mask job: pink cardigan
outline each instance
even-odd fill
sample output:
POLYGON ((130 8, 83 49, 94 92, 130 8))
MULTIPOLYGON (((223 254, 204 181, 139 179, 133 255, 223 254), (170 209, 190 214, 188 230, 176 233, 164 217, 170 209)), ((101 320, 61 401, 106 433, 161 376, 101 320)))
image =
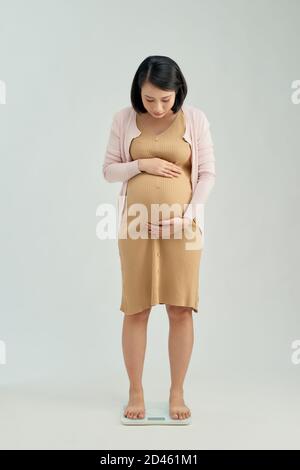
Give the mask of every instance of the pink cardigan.
MULTIPOLYGON (((183 138, 191 145, 192 153, 192 163, 191 176, 193 196, 184 213, 184 217, 195 218, 202 233, 204 233, 204 205, 213 186, 214 186, 216 174, 215 169, 215 160, 209 122, 203 111, 193 106, 184 103, 181 108, 185 118, 186 128, 183 138)), ((129 152, 131 140, 141 134, 136 124, 136 112, 132 106, 128 106, 116 112, 113 116, 111 128, 103 165, 102 170, 104 178, 109 182, 122 182, 122 186, 118 199, 118 227, 120 230, 120 225, 125 207, 127 184, 129 179, 141 173, 138 167, 138 160, 133 160, 129 152)))

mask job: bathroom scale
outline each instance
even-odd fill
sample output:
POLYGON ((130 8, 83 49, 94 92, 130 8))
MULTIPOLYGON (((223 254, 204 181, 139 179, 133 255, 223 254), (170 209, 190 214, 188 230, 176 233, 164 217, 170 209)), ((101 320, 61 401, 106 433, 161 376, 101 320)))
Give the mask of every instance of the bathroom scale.
POLYGON ((145 416, 143 419, 139 418, 127 418, 124 414, 125 409, 127 404, 122 406, 121 411, 121 423, 125 425, 184 425, 191 424, 191 416, 185 419, 174 419, 169 416, 169 402, 145 402, 145 416))

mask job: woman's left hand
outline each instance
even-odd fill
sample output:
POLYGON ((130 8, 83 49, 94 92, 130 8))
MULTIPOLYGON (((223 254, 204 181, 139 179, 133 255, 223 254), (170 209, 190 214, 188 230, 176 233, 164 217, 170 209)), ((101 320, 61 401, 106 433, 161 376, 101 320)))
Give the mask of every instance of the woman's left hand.
POLYGON ((156 238, 163 238, 162 235, 162 231, 164 226, 169 226, 169 228, 164 231, 166 238, 170 233, 170 237, 176 233, 180 233, 183 229, 184 223, 184 218, 180 217, 174 217, 174 218, 162 220, 157 224, 151 223, 152 222, 147 222, 148 232, 152 237, 152 233, 156 238))

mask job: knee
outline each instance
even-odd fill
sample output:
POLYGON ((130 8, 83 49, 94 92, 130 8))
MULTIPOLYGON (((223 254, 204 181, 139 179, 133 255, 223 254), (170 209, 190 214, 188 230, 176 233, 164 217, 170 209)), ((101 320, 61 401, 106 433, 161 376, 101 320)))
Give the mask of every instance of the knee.
POLYGON ((151 307, 130 315, 127 315, 132 319, 139 321, 143 321, 148 320, 150 312, 151 312, 151 307))
POLYGON ((181 321, 191 317, 192 313, 192 307, 179 306, 173 305, 166 305, 166 308, 168 316, 170 321, 181 321))

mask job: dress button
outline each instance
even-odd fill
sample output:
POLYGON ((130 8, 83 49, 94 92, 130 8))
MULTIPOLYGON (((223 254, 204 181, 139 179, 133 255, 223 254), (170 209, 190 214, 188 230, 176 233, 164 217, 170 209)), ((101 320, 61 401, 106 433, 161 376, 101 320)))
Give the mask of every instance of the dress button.
POLYGON ((158 141, 158 137, 155 137, 155 141, 158 141))

